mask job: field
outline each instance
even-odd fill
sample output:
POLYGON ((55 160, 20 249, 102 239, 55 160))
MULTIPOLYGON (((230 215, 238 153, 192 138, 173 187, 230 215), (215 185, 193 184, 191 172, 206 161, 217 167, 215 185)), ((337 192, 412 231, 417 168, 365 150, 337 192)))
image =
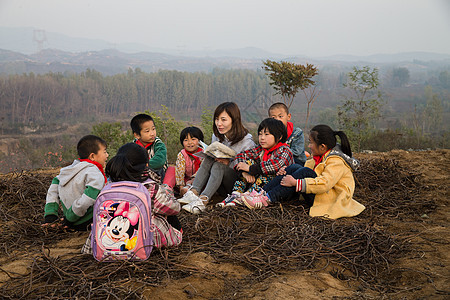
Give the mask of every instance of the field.
POLYGON ((0 295, 6 299, 224 299, 444 299, 450 298, 449 223, 449 192, 450 150, 414 151, 393 150, 389 152, 356 155, 361 161, 361 169, 355 173, 357 183, 355 198, 368 207, 360 216, 333 221, 320 218, 312 218, 307 215, 308 209, 298 201, 255 211, 242 208, 211 208, 199 216, 182 213, 180 217, 184 231, 183 242, 179 248, 153 251, 150 259, 144 262, 98 263, 91 256, 79 254, 88 234, 41 228, 46 191, 57 170, 40 170, 2 175, 0 179, 0 224, 3 229, 0 251, 0 295))

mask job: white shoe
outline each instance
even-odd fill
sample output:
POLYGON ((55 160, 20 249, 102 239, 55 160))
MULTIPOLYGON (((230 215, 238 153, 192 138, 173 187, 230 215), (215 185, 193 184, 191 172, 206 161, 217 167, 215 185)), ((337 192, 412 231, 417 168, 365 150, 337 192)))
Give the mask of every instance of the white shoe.
POLYGON ((190 190, 186 192, 182 198, 178 199, 178 202, 182 204, 188 204, 195 200, 200 199, 190 190))
POLYGON ((182 205, 182 209, 194 214, 198 214, 205 210, 206 208, 205 204, 204 204, 203 200, 197 197, 197 199, 183 206, 182 205))

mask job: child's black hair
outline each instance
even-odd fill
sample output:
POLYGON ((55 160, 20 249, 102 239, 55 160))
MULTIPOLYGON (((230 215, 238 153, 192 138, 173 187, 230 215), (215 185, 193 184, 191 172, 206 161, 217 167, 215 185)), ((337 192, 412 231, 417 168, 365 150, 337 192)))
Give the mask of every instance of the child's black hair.
POLYGON ((327 125, 316 125, 311 129, 310 134, 311 137, 316 144, 319 145, 323 144, 327 146, 328 149, 333 149, 336 145, 337 142, 336 135, 340 136, 341 142, 341 148, 344 153, 351 157, 352 157, 352 153, 349 141, 347 135, 342 131, 333 131, 333 129, 327 125))
POLYGON ((115 182, 120 181, 129 181, 142 182, 146 180, 145 172, 148 170, 148 164, 149 158, 147 150, 141 146, 137 144, 133 143, 128 143, 120 147, 116 155, 112 159, 108 161, 105 170, 106 175, 110 177, 111 181, 115 182))
POLYGON ((270 116, 270 111, 274 109, 280 109, 280 108, 284 110, 287 113, 285 114, 289 114, 289 109, 286 104, 285 104, 281 102, 277 102, 273 104, 269 107, 268 111, 270 116))
POLYGON ((287 130, 283 123, 279 120, 272 118, 265 118, 260 124, 258 128, 258 134, 263 130, 267 129, 275 138, 276 141, 282 143, 286 142, 287 138, 287 130))
POLYGON ((86 135, 80 139, 77 145, 77 152, 80 159, 87 159, 91 153, 97 154, 100 149, 100 145, 102 145, 106 148, 107 147, 107 143, 101 138, 97 136, 93 135, 86 135))
POLYGON ((201 141, 204 141, 204 136, 202 130, 199 128, 194 126, 190 126, 183 129, 180 134, 180 142, 182 146, 183 144, 183 142, 187 137, 189 135, 192 137, 194 137, 201 141))
POLYGON ((148 121, 150 121, 154 122, 153 118, 150 115, 146 114, 139 114, 135 116, 134 116, 130 122, 130 125, 133 133, 140 135, 141 128, 142 124, 148 121))

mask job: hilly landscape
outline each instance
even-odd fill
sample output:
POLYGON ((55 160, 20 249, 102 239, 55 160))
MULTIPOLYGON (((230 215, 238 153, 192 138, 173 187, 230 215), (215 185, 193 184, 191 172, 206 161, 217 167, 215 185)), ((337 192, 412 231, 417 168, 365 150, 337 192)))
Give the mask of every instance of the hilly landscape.
POLYGON ((450 295, 449 225, 450 109, 450 54, 423 52, 384 53, 362 56, 347 55, 307 56, 297 53, 274 53, 254 47, 189 51, 183 48, 165 49, 137 43, 111 43, 103 40, 79 38, 30 28, 0 28, 0 225, 3 229, 0 251, 0 294, 2 299, 406 299, 448 299, 450 295), (223 199, 216 195, 202 215, 182 213, 183 241, 179 248, 154 250, 146 262, 96 262, 92 256, 79 253, 88 233, 68 231, 60 227, 41 227, 46 194, 53 177, 76 157, 75 144, 85 134, 98 134, 106 139, 111 157, 120 145, 132 139, 128 121, 138 112, 148 112, 154 116, 158 134, 167 146, 169 163, 173 165, 180 148, 179 131, 186 126, 199 125, 210 138, 213 108, 222 102, 235 101, 241 109, 243 122, 256 139, 258 123, 266 117, 268 105, 283 100, 275 91, 262 67, 263 61, 270 60, 314 65, 318 70, 313 86, 318 96, 310 107, 307 101, 310 90, 298 92, 290 109, 293 124, 304 129, 306 140, 311 124, 325 123, 337 129, 341 126, 338 111, 345 101, 355 96, 347 86, 350 71, 366 66, 378 73, 376 89, 369 96, 380 96, 379 115, 366 125, 368 129, 360 146, 352 139, 354 156, 361 161, 361 168, 354 174, 356 183, 355 199, 367 207, 358 217, 340 219, 312 218, 308 215, 309 207, 300 199, 258 210, 237 207, 221 209, 213 205, 223 199))

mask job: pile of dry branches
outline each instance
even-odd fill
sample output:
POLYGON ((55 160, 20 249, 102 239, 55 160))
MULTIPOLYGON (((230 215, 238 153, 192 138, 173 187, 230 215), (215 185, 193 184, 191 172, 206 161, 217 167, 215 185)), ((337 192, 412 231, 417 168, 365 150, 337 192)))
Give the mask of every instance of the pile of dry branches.
POLYGON ((389 159, 374 158, 361 160, 361 168, 355 173, 356 185, 354 198, 366 205, 366 210, 361 217, 378 217, 382 216, 402 219, 413 216, 420 216, 435 209, 436 205, 434 199, 420 197, 421 189, 426 189, 421 182, 419 174, 413 172, 409 169, 401 166, 395 159, 389 159))
MULTIPOLYGON (((46 191, 51 180, 49 176, 22 173, 0 178, 0 214, 2 225, 7 231, 2 238, 2 254, 12 257, 14 250, 27 250, 30 256, 34 258, 30 273, 24 276, 7 273, 12 278, 0 287, 0 293, 7 298, 50 298, 54 299, 75 297, 88 299, 107 298, 129 299, 140 298, 145 287, 159 286, 166 278, 176 279, 187 277, 193 274, 202 275, 206 271, 185 263, 192 253, 203 252, 209 255, 218 263, 224 262, 243 266, 253 274, 224 292, 224 296, 239 292, 247 285, 287 271, 300 270, 321 270, 330 265, 338 267, 333 275, 340 279, 357 278, 364 287, 382 291, 389 291, 391 287, 382 282, 382 274, 388 272, 390 264, 409 248, 401 237, 390 234, 374 223, 374 218, 393 217, 405 218, 412 214, 420 214, 435 207, 432 200, 418 199, 413 195, 421 188, 416 175, 405 171, 392 160, 363 160, 361 170, 357 174, 357 192, 355 197, 367 206, 367 210, 360 216, 349 219, 330 220, 309 217, 306 209, 295 201, 259 210, 249 210, 241 207, 220 209, 214 207, 199 215, 181 214, 180 218, 184 229, 183 242, 179 248, 164 250, 154 250, 150 259, 144 262, 122 262, 98 263, 91 256, 78 254, 68 257, 50 257, 47 248, 57 241, 66 238, 71 234, 54 229, 50 230, 41 228, 46 191)), ((207 276, 226 276, 218 272, 213 272, 207 276)))

